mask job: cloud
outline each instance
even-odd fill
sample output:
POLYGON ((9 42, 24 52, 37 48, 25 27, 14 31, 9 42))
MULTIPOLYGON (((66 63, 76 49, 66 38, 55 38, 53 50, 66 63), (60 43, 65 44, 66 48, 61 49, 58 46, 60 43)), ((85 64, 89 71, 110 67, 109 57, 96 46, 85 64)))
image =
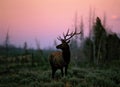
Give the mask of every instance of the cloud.
POLYGON ((112 14, 111 19, 116 21, 120 21, 120 16, 114 15, 113 16, 112 14))

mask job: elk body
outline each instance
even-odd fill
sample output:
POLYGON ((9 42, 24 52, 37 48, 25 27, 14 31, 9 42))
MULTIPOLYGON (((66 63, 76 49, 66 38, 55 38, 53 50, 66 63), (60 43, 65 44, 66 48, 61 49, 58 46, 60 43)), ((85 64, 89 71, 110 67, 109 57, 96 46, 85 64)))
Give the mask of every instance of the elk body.
POLYGON ((67 75, 67 72, 68 66, 70 62, 70 54, 71 56, 69 44, 70 40, 73 36, 81 33, 82 32, 78 33, 77 33, 75 29, 75 32, 73 32, 69 34, 69 29, 65 35, 63 32, 63 37, 65 38, 58 37, 58 40, 62 41, 61 42, 61 44, 56 46, 57 49, 61 49, 61 51, 59 51, 51 53, 50 57, 49 55, 49 60, 52 70, 52 78, 54 78, 55 73, 57 69, 60 69, 61 71, 62 76, 64 76, 63 68, 65 68, 65 75, 67 75))

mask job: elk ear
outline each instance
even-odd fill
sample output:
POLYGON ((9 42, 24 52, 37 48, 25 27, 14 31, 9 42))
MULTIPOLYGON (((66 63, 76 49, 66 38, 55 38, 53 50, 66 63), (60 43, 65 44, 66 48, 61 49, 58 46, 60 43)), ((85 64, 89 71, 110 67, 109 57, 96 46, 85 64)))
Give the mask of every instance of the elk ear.
POLYGON ((68 40, 67 43, 70 43, 70 40, 68 40))

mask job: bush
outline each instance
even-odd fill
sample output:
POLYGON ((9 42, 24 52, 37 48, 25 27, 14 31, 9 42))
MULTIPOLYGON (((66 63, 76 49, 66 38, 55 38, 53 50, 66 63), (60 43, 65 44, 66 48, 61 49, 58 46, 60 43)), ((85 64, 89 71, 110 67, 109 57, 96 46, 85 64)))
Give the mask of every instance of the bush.
POLYGON ((46 83, 41 86, 42 87, 64 87, 64 83, 62 82, 60 82, 54 81, 50 83, 46 83))
POLYGON ((68 80, 72 85, 72 87, 74 87, 80 83, 80 79, 75 77, 73 77, 68 80))

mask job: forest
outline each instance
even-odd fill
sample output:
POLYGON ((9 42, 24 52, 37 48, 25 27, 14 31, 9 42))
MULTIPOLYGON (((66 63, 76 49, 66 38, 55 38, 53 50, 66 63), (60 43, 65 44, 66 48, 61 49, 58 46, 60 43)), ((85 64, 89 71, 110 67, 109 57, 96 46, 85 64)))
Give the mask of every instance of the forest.
MULTIPOLYGON (((99 17, 95 17, 97 18, 92 22, 91 23, 90 30, 91 30, 88 36, 84 38, 84 25, 82 21, 80 25, 77 29, 81 31, 81 33, 79 36, 75 36, 70 42, 69 47, 70 45, 71 54, 71 58, 70 63, 68 69, 68 75, 61 78, 61 74, 60 70, 57 71, 55 75, 55 79, 51 79, 51 68, 48 59, 49 55, 53 52, 57 50, 56 49, 52 49, 52 47, 47 49, 41 49, 40 44, 36 39, 36 43, 37 49, 29 48, 28 47, 28 43, 26 42, 23 43, 23 47, 17 47, 11 44, 10 43, 10 39, 9 32, 7 32, 6 37, 4 42, 5 43, 0 45, 0 87, 120 87, 120 39, 119 34, 113 32, 108 30, 104 23, 103 23, 99 17)), ((55 47, 57 45, 56 40, 54 43, 55 47)))

